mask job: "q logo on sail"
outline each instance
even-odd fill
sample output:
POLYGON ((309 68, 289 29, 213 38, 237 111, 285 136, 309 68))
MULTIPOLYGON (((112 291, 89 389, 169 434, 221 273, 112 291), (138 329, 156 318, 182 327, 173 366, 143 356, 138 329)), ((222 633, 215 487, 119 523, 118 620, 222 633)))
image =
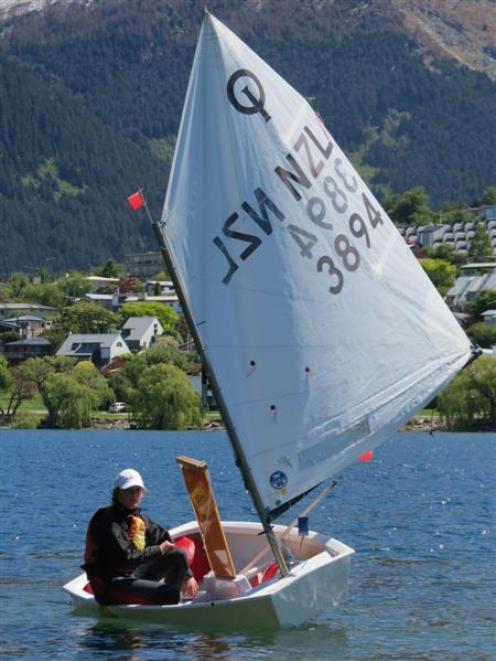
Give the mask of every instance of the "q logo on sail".
POLYGON ((266 111, 264 107, 265 101, 265 93, 261 83, 254 73, 246 69, 240 69, 230 76, 227 85, 227 95, 230 102, 238 112, 250 115, 260 113, 267 123, 272 118, 266 111), (255 96, 247 83, 242 87, 241 92, 251 104, 249 105, 244 104, 237 98, 235 86, 239 79, 247 78, 251 80, 257 88, 258 96, 255 96))

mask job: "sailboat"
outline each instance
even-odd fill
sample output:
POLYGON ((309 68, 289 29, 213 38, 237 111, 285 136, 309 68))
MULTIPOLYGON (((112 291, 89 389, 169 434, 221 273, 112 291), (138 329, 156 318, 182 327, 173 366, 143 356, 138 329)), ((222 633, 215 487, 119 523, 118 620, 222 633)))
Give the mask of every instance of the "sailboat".
MULTIPOLYGON (((189 625, 285 626, 299 624, 336 605, 346 590, 353 548, 320 532, 273 524, 280 514, 385 440, 437 394, 476 355, 468 339, 381 206, 307 101, 222 23, 206 11, 193 63, 163 213, 153 226, 195 343, 208 374, 239 467, 260 522, 220 522, 229 552, 231 570, 213 572, 205 557, 193 559, 201 585, 198 599, 165 606, 122 605, 105 608, 113 616, 189 625)), ((80 609, 99 612, 83 574, 65 586, 80 609)), ((171 531, 173 539, 192 538, 201 552, 206 533, 200 521, 192 521, 171 531)))

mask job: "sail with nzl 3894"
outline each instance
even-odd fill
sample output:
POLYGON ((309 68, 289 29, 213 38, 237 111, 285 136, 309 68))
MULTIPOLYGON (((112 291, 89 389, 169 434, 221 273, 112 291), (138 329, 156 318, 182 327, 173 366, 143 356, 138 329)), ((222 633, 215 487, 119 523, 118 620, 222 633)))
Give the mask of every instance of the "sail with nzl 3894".
MULTIPOLYGON (((223 522, 235 572, 229 585, 204 569, 199 598, 172 606, 111 606, 112 615, 193 624, 242 623, 242 627, 297 624, 338 603, 346 587, 352 548, 314 531, 302 533, 271 524, 274 519, 302 496, 384 441, 436 395, 473 356, 470 342, 383 209, 307 101, 216 18, 206 12, 192 68, 162 218, 154 228, 203 363, 208 370, 238 463, 261 523, 223 522), (275 570, 267 565, 266 543, 260 532, 266 535, 277 562, 275 570)), ((96 608, 93 597, 84 593, 84 574, 65 586, 80 608, 96 608)), ((170 532, 175 540, 183 534, 206 546, 206 529, 194 521, 170 532)))
POLYGON ((383 441, 437 393, 471 357, 470 342, 395 227, 307 101, 220 22, 211 16, 205 19, 192 70, 162 220, 163 231, 197 329, 265 507, 274 510, 334 474, 383 441))

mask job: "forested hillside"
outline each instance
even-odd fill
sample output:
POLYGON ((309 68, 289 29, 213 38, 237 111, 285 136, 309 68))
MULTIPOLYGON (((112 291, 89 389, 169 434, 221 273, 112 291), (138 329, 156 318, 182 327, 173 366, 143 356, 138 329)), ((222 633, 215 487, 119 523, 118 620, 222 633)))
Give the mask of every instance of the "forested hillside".
MULTIPOLYGON (((153 11, 137 12, 141 3, 106 3, 106 16, 87 15, 84 29, 64 29, 66 15, 40 18, 19 37, 6 42, 0 58, 0 224, 1 235, 0 272, 43 266, 49 257, 55 270, 99 264, 110 256, 120 260, 126 252, 155 247, 145 220, 129 215, 124 198, 141 184, 146 187, 153 212, 159 214, 192 57, 199 16, 197 2, 182 2, 176 12, 174 3, 165 1, 153 11)), ((379 16, 362 24, 341 21, 332 33, 292 15, 284 15, 285 30, 266 20, 258 30, 252 20, 244 23, 236 13, 236 4, 244 11, 245 4, 233 1, 229 6, 218 1, 218 14, 318 108, 338 142, 345 148, 379 195, 424 185, 434 207, 449 199, 471 201, 496 182, 496 85, 487 76, 451 61, 425 57, 425 51, 379 16)), ((288 13, 292 3, 283 2, 280 6, 288 13)), ((342 2, 339 9, 344 17, 348 9, 342 2)), ((273 1, 266 6, 274 13, 273 1)))

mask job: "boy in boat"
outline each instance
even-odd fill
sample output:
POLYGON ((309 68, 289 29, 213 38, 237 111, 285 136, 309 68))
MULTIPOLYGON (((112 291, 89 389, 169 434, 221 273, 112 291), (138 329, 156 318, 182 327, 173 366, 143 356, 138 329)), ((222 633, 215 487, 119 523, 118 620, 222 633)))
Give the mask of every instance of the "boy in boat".
POLYGON ((120 472, 115 479, 111 506, 100 509, 94 514, 89 524, 86 540, 85 563, 82 567, 86 572, 96 599, 101 605, 120 604, 172 604, 180 602, 181 590, 185 596, 192 598, 198 593, 198 586, 188 565, 185 553, 174 545, 167 530, 141 513, 139 508, 145 493, 145 487, 141 476, 135 469, 127 469, 120 472))

